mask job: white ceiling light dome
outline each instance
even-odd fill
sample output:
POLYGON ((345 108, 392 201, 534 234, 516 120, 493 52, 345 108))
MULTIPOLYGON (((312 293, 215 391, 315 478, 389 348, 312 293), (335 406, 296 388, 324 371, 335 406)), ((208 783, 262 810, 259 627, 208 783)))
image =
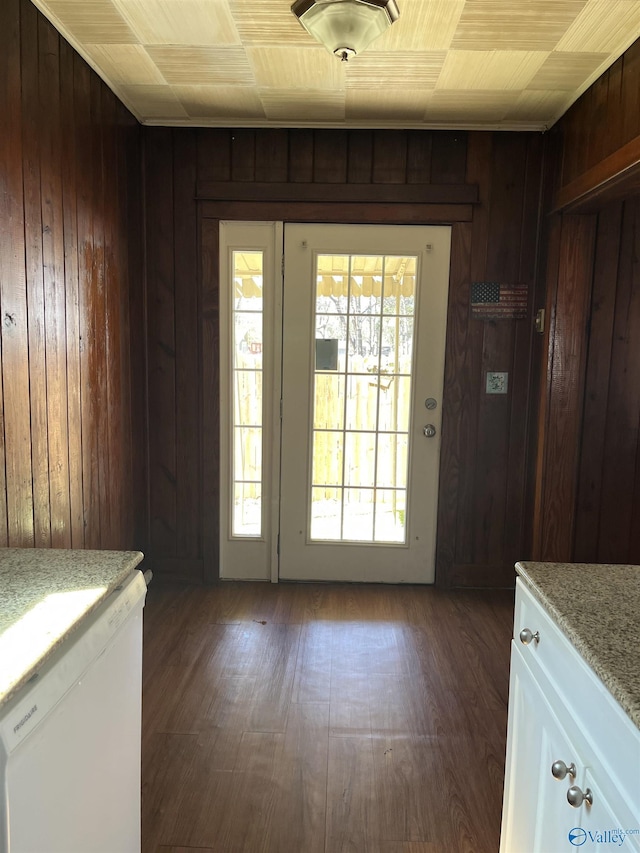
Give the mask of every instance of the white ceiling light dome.
POLYGON ((345 61, 351 56, 361 53, 370 43, 384 32, 399 16, 399 10, 395 0, 296 0, 291 9, 304 28, 330 51, 345 61))

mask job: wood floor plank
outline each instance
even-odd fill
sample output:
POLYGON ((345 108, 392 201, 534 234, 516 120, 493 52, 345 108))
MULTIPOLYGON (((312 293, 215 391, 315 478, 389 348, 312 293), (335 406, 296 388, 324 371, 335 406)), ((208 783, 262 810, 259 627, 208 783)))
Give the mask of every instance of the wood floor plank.
POLYGON ((251 731, 271 732, 283 732, 286 726, 287 716, 292 697, 294 676, 300 638, 300 626, 275 624, 264 626, 262 655, 256 680, 249 725, 251 731))
POLYGON ((346 672, 341 668, 337 667, 332 672, 330 694, 330 733, 331 737, 371 736, 371 721, 369 687, 369 674, 365 672, 346 672))
POLYGON ((363 585, 226 583, 206 589, 173 584, 150 587, 145 615, 143 722, 143 853, 447 853, 494 853, 498 846, 504 766, 509 648, 513 617, 513 594, 506 591, 449 591, 430 588, 363 585))
POLYGON ((330 623, 322 622, 312 622, 302 626, 294 679, 292 701, 296 703, 315 702, 327 702, 330 695, 332 654, 332 627, 330 623))
POLYGON ((272 781, 276 791, 273 816, 264 829, 264 849, 268 851, 300 850, 310 853, 324 853, 325 847, 324 839, 327 789, 328 738, 329 704, 304 703, 292 705, 287 723, 287 728, 276 758, 272 781))
POLYGON ((450 827, 445 817, 448 804, 442 796, 440 781, 442 763, 446 760, 438 738, 395 735, 374 739, 374 775, 376 782, 376 802, 379 812, 381 840, 388 841, 434 843, 447 840, 450 827))
POLYGON ((374 775, 373 742, 370 737, 345 737, 341 738, 330 738, 327 788, 326 849, 339 851, 354 850, 374 850, 381 839, 374 775))

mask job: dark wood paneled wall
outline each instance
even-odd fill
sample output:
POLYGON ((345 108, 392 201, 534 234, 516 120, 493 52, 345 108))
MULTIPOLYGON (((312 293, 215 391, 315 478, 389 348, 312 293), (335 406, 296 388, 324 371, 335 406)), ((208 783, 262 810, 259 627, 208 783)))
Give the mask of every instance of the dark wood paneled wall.
POLYGON ((636 43, 585 93, 550 132, 547 190, 554 213, 550 227, 547 306, 550 323, 549 346, 544 358, 534 516, 534 558, 565 561, 640 562, 640 398, 637 390, 640 378, 640 325, 638 267, 640 140, 640 43, 636 43))
POLYGON ((319 218, 374 217, 376 221, 454 222, 443 421, 437 573, 439 584, 490 585, 513 583, 513 560, 526 558, 527 525, 524 510, 527 485, 526 451, 530 410, 532 312, 536 274, 538 219, 543 140, 538 134, 441 132, 280 130, 154 129, 144 129, 145 155, 149 391, 151 552, 156 570, 171 576, 199 580, 216 576, 218 464, 217 283, 216 246, 200 247, 198 218, 292 218, 296 211, 319 218), (483 322, 469 317, 469 284, 474 280, 528 283, 532 287, 528 320, 483 322), (268 183, 299 187, 300 199, 313 197, 313 186, 335 185, 357 205, 359 189, 367 204, 350 212, 326 203, 296 207, 296 201, 269 202, 268 183), (415 186, 428 184, 451 188, 435 205, 398 205, 402 186, 415 202, 415 186), (483 391, 486 370, 509 371, 509 395, 488 398, 483 391), (479 200, 456 222, 461 184, 478 186, 479 200), (221 182, 230 187, 223 201, 195 202, 196 192, 221 182), (234 183, 238 194, 243 203, 233 203, 234 183))
POLYGON ((640 196, 605 209, 598 215, 588 359, 586 372, 584 417, 582 426, 581 457, 576 504, 576 530, 574 556, 579 561, 614 563, 640 563, 640 196))
POLYGON ((567 187, 590 173, 596 176, 600 167, 611 158, 623 158, 626 147, 640 136, 640 40, 635 43, 591 86, 552 129, 550 133, 552 137, 558 137, 560 152, 554 186, 558 190, 567 187))
POLYGON ((27 547, 120 548, 144 547, 144 496, 140 484, 144 484, 143 408, 135 394, 132 418, 132 378, 138 388, 144 388, 145 377, 139 351, 132 371, 130 301, 133 296, 137 339, 142 339, 140 131, 137 122, 29 0, 3 0, 0 4, 0 116, 0 334, 1 352, 0 545, 27 547))
POLYGON ((576 471, 579 464, 590 295, 593 260, 594 218, 590 216, 557 216, 551 224, 547 267, 546 334, 546 363, 542 372, 543 393, 539 412, 538 431, 538 450, 539 494, 535 505, 533 551, 535 556, 545 560, 570 561, 575 529, 576 471))

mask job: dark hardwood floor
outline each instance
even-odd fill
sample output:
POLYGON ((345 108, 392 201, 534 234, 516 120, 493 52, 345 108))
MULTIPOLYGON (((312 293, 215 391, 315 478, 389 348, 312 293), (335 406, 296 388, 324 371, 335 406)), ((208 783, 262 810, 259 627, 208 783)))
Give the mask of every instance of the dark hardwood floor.
POLYGON ((512 630, 513 594, 507 591, 444 591, 429 587, 345 585, 226 583, 210 589, 151 583, 145 613, 145 658, 143 704, 143 853, 235 853, 497 853, 499 838, 506 730, 509 645, 512 630))

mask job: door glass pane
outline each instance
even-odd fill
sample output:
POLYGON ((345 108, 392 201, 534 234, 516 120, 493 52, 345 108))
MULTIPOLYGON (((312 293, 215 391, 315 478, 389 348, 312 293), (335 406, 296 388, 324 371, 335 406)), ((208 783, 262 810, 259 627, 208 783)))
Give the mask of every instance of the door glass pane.
POLYGON ((380 542, 394 542, 401 543, 405 541, 406 533, 405 534, 406 489, 376 489, 375 541, 380 542))
POLYGON ((366 542, 373 542, 373 537, 375 498, 374 489, 345 489, 343 519, 343 530, 342 539, 346 540, 366 542))
POLYGON ((340 540, 342 527, 342 498, 343 490, 335 488, 319 488, 313 487, 312 490, 310 535, 313 540, 340 540))
POLYGON ((341 486, 343 482, 343 454, 342 449, 344 440, 342 431, 314 431, 313 443, 313 485, 341 486))
POLYGON ((233 536, 262 536, 262 460, 263 424, 263 253, 252 251, 232 251, 233 316, 232 321, 233 336, 232 383, 233 426, 232 433, 232 490, 231 527, 233 536))
POLYGON ((413 327, 417 257, 319 254, 316 258, 314 420, 310 538, 314 540, 406 543, 405 520, 413 353, 414 341, 413 327))
POLYGON ((344 421, 345 398, 344 393, 345 379, 343 375, 335 375, 317 372, 316 376, 314 414, 314 429, 342 429, 344 421))

